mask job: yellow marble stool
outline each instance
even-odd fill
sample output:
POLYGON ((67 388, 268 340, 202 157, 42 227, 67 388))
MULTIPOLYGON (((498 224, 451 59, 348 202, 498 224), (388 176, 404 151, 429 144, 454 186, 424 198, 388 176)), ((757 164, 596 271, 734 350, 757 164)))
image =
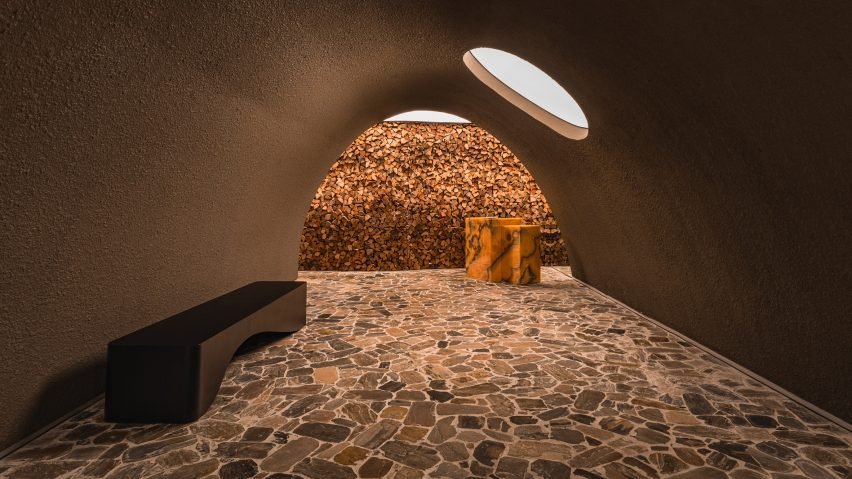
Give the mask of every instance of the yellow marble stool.
POLYGON ((518 218, 475 217, 465 219, 465 235, 466 269, 468 277, 476 279, 494 282, 506 281, 515 284, 524 284, 540 282, 540 227, 533 225, 523 225, 523 220, 518 218))

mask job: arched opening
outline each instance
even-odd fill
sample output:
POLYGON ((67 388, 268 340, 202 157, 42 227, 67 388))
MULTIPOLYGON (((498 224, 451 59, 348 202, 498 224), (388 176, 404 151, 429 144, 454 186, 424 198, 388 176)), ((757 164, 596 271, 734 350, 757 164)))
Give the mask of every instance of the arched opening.
POLYGON ((316 192, 305 221, 300 248, 300 270, 406 270, 465 267, 464 234, 465 218, 478 216, 519 217, 542 228, 542 264, 546 266, 568 266, 568 253, 562 235, 546 199, 532 176, 517 157, 499 140, 480 127, 454 115, 420 110, 394 116, 366 130, 341 154, 316 192))

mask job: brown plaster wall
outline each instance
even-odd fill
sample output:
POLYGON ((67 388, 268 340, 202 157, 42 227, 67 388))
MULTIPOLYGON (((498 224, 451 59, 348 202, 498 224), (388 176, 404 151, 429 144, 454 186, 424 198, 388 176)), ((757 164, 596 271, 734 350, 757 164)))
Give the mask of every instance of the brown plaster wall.
POLYGON ((464 218, 478 216, 521 217, 528 223, 542 226, 541 257, 544 265, 568 265, 568 252, 550 208, 535 181, 517 157, 502 142, 474 124, 446 124, 382 122, 366 130, 347 148, 333 165, 314 196, 302 232, 299 263, 300 270, 403 270, 465 267, 464 236, 464 218))
POLYGON ((12 442, 102 391, 106 342, 253 280, 294 278, 297 272, 300 233, 310 201, 330 165, 359 133, 392 114, 413 109, 444 110, 470 119, 507 144, 536 178, 562 228, 572 233, 567 246, 575 275, 840 416, 852 420, 852 294, 852 187, 851 136, 852 58, 852 3, 842 0, 821 2, 775 1, 588 2, 579 0, 471 2, 316 1, 258 2, 48 2, 11 0, 0 3, 0 335, 0 447, 12 442), (514 52, 552 74, 583 106, 591 128, 588 139, 576 142, 561 137, 507 103, 477 81, 461 63, 463 52, 481 45, 514 52))

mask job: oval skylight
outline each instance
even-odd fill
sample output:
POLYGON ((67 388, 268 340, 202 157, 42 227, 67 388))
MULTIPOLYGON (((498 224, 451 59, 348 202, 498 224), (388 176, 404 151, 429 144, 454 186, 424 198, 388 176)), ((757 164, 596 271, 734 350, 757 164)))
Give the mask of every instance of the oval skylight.
POLYGON ((440 123, 470 123, 470 121, 461 117, 451 114, 443 112, 426 110, 415 110, 398 114, 387 119, 384 121, 393 122, 417 122, 440 123))
POLYGON ((557 132, 571 139, 579 140, 588 136, 588 122, 581 108, 565 89, 544 72, 530 63, 512 54, 492 48, 476 48, 467 52, 462 60, 476 77, 505 99, 557 132))

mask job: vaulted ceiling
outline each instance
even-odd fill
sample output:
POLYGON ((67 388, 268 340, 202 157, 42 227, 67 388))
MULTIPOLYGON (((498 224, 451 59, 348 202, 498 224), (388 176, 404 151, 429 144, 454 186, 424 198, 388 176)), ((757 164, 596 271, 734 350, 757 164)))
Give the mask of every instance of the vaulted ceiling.
POLYGON ((0 5, 0 158, 0 255, 0 378, 0 449, 101 392, 107 341, 254 280, 295 277, 301 229, 310 199, 332 162, 361 131, 392 114, 414 109, 442 110, 470 119, 504 141, 536 177, 570 243, 572 267, 579 278, 843 418, 852 419, 848 392, 852 390, 852 277, 852 136, 845 131, 852 123, 852 33, 852 2, 634 2, 553 1, 527 2, 252 1, 205 4, 159 1, 52 3, 11 0, 0 5), (583 108, 592 129, 581 142, 564 138, 502 99, 471 74, 461 60, 465 51, 480 45, 505 50, 534 63, 565 87, 583 108))

